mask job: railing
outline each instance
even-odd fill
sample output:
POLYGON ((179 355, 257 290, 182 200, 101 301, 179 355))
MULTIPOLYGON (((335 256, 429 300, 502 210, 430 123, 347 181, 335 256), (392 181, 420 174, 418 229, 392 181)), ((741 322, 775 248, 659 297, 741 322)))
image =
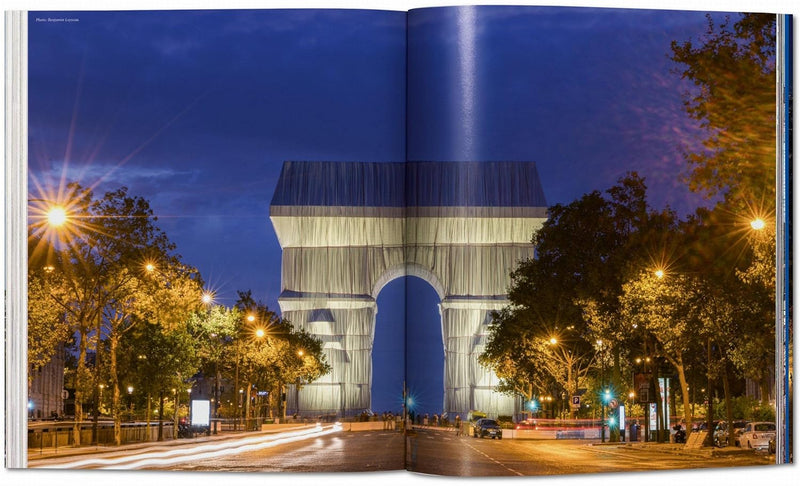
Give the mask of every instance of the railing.
MULTIPOLYGON (((57 450, 61 448, 74 446, 73 424, 69 422, 60 422, 49 424, 39 423, 36 427, 28 429, 28 449, 38 449, 42 454, 45 448, 57 450)), ((115 441, 113 423, 105 422, 98 424, 96 437, 94 437, 93 424, 85 421, 81 426, 80 436, 82 445, 102 446, 113 445, 115 441)), ((143 422, 121 423, 121 444, 158 440, 158 422, 150 422, 150 429, 148 437, 147 424, 143 422)), ((171 440, 173 436, 173 422, 163 422, 163 440, 171 440)))

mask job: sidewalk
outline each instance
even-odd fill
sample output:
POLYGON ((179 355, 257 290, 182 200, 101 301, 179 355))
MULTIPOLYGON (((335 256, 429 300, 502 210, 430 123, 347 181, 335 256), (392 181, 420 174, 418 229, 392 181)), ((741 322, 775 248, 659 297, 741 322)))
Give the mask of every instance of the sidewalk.
POLYGON ((284 427, 273 430, 247 431, 221 431, 216 434, 206 435, 197 435, 193 438, 184 438, 171 440, 129 443, 118 446, 103 444, 98 445, 66 446, 61 447, 29 448, 27 456, 29 463, 39 460, 95 454, 101 454, 125 451, 132 451, 156 448, 166 448, 218 441, 235 437, 244 437, 274 434, 288 430, 312 427, 313 425, 298 424, 293 427, 284 427))
MULTIPOLYGON (((683 455, 695 457, 730 457, 750 455, 756 455, 760 453, 753 449, 744 449, 737 447, 727 447, 723 448, 711 447, 687 448, 685 444, 649 442, 638 442, 594 442, 590 445, 594 447, 611 447, 635 449, 646 450, 656 450, 660 452, 667 452, 679 455, 683 455)), ((769 454, 760 454, 766 457, 769 454)))

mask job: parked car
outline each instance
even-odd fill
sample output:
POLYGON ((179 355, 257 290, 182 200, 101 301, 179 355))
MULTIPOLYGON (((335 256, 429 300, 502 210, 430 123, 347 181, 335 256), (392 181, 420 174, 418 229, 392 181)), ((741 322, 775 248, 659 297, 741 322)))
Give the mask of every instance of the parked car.
POLYGON ((752 422, 747 424, 739 439, 741 448, 750 449, 768 449, 770 440, 774 439, 776 435, 776 427, 774 422, 752 422))
MULTIPOLYGON (((694 432, 707 430, 707 425, 709 424, 705 421, 701 421, 703 422, 695 422, 692 427, 692 431, 694 432)), ((712 429, 712 430, 716 430, 717 426, 719 423, 719 421, 713 421, 711 425, 712 429)))
POLYGON ((476 421, 473 427, 473 436, 477 438, 491 437, 492 438, 502 439, 502 429, 496 421, 492 419, 483 418, 476 421))
POLYGON ((747 424, 746 420, 733 421, 733 443, 728 443, 728 424, 724 421, 720 421, 715 430, 714 435, 714 445, 717 447, 734 446, 739 447, 740 445, 739 437, 744 430, 747 424))

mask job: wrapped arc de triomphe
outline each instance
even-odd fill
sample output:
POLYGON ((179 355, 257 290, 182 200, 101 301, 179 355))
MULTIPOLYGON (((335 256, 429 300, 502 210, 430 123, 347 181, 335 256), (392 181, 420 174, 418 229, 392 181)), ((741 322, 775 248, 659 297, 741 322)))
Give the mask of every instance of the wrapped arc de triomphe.
POLYGON ((385 284, 408 274, 424 279, 439 293, 444 359, 444 413, 465 415, 470 410, 482 410, 492 416, 511 415, 517 411, 519 401, 493 391, 498 378, 477 363, 486 341, 491 312, 506 305, 510 273, 519 261, 533 256, 532 235, 546 219, 546 203, 534 162, 426 162, 392 163, 285 162, 270 206, 270 217, 282 249, 282 292, 278 300, 283 316, 321 340, 332 371, 317 381, 287 390, 287 409, 303 416, 331 415, 349 416, 371 408, 372 353, 377 311, 376 298, 385 284))

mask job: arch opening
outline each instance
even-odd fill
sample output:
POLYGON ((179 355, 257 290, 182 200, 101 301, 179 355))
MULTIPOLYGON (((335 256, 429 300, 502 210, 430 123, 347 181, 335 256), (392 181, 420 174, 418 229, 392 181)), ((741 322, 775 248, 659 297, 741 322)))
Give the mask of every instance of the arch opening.
POLYGON ((418 413, 441 414, 444 401, 444 347, 439 306, 441 298, 434 285, 426 279, 413 275, 401 275, 385 283, 377 296, 377 312, 373 351, 372 408, 375 413, 390 411, 394 413, 402 412, 402 388, 404 379, 410 399, 409 410, 418 413))

